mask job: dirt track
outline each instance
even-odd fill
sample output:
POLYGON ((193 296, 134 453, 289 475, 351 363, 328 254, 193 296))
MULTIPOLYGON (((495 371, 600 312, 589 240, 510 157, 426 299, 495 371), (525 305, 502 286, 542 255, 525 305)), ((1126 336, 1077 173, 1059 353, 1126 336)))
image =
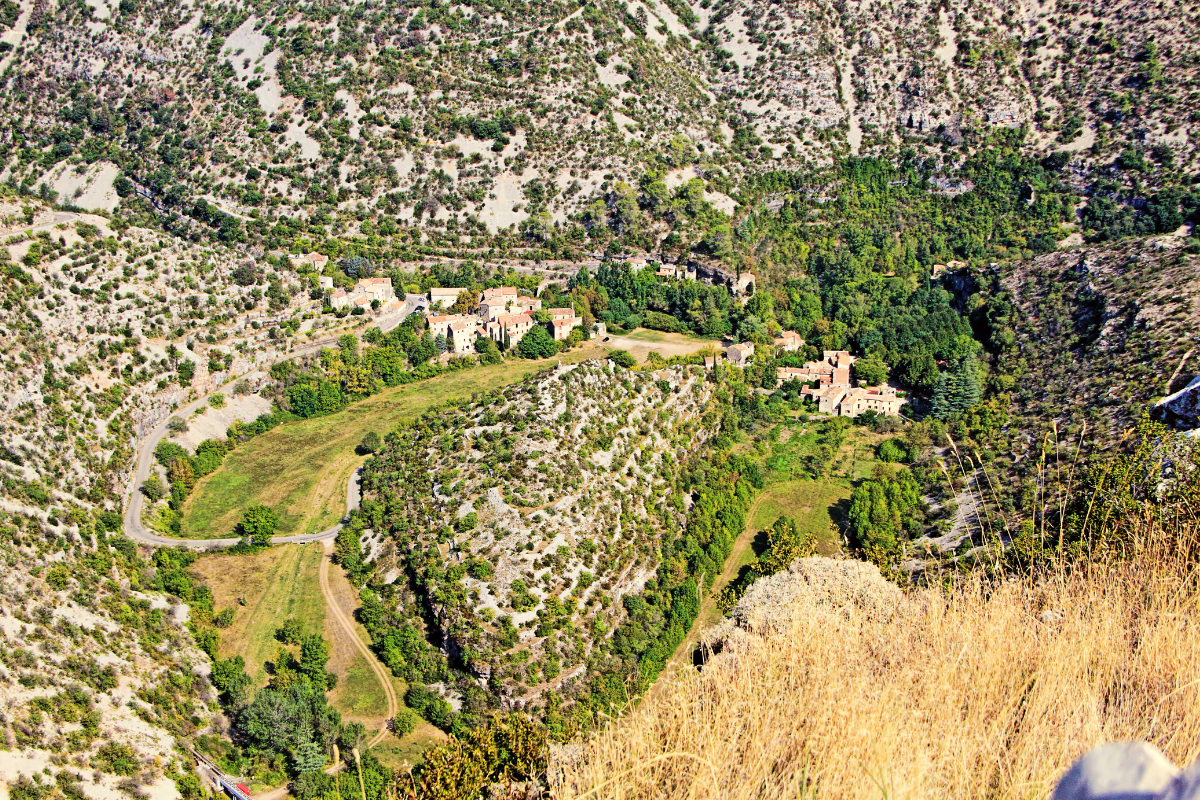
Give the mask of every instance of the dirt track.
POLYGON ((383 740, 389 733, 388 721, 394 718, 399 708, 397 697, 389 677, 376 657, 359 637, 352 621, 342 609, 332 591, 329 581, 329 571, 333 550, 333 540, 327 539, 322 542, 325 551, 319 569, 319 584, 326 603, 327 610, 353 641, 372 669, 383 688, 388 702, 388 708, 384 725, 376 736, 368 744, 373 747, 383 740))

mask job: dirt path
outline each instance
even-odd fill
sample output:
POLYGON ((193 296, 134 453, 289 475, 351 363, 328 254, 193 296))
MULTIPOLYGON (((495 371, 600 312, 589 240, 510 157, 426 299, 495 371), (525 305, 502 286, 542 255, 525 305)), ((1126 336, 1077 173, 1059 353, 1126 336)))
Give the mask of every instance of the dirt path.
MULTIPOLYGON (((687 662, 699 641, 702 632, 713 625, 723 617, 716 607, 717 599, 722 591, 736 576, 740 570, 742 558, 753 543, 757 531, 751 527, 751 522, 766 493, 761 491, 746 513, 744 530, 735 541, 722 571, 714 582, 712 590, 704 594, 696 619, 687 635, 665 666, 663 673, 687 662)), ((661 681, 656 679, 655 686, 660 685, 661 681)))
POLYGON ((389 733, 387 721, 394 718, 399 708, 395 691, 388 676, 376 657, 359 637, 352 621, 341 608, 333 594, 329 581, 329 567, 333 551, 333 540, 324 540, 323 544, 325 552, 319 570, 319 583, 328 611, 353 641, 372 669, 384 690, 388 703, 387 715, 383 726, 377 735, 369 742, 369 746, 374 746, 381 742, 389 733))

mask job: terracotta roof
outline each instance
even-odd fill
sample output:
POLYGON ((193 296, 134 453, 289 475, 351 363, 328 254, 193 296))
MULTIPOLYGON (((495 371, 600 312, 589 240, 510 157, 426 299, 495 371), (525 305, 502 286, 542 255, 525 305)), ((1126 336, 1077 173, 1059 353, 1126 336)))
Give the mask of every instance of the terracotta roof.
POLYGON ((515 314, 501 315, 495 320, 504 325, 518 325, 528 323, 532 324, 533 320, 530 315, 522 313, 523 314, 515 314))

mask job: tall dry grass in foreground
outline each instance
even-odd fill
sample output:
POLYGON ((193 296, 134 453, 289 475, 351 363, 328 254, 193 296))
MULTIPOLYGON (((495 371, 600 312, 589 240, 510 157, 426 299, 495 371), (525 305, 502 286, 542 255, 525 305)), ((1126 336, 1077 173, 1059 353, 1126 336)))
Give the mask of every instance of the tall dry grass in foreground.
POLYGON ((662 678, 664 684, 639 707, 586 742, 582 760, 568 768, 559 798, 1039 798, 1047 798, 1061 773, 1085 750, 1104 741, 1131 738, 1149 739, 1181 765, 1200 755, 1200 596, 1195 569, 1168 546, 1149 547, 1125 563, 1033 579, 988 583, 977 579, 949 590, 921 589, 907 593, 889 622, 871 621, 814 604, 799 608, 790 630, 764 638, 746 637, 699 672, 687 670, 662 678))

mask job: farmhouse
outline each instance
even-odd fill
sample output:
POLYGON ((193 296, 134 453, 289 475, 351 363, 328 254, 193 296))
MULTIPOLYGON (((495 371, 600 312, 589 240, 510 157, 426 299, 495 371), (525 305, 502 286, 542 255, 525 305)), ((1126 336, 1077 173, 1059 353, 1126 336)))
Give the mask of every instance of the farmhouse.
POLYGON ((732 293, 736 296, 741 296, 755 293, 754 292, 757 281, 756 276, 751 272, 744 272, 739 275, 732 286, 732 293))
POLYGON ((540 299, 519 294, 517 289, 513 287, 497 287, 483 291, 479 299, 479 312, 484 321, 493 321, 506 314, 529 314, 542 308, 542 303, 540 299))
POLYGON ((792 331, 783 331, 780 336, 774 338, 774 346, 779 350, 786 352, 795 352, 804 346, 804 340, 796 333, 792 331))
POLYGON ((480 318, 476 315, 470 314, 448 315, 434 315, 427 317, 428 329, 433 337, 443 336, 447 342, 449 351, 458 354, 464 354, 473 352, 475 340, 478 336, 480 318))
POLYGON ((748 342, 731 345, 726 352, 726 356, 729 361, 736 365, 743 365, 749 362, 754 353, 754 344, 748 342))
POLYGON ((450 287, 444 288, 431 287, 429 291, 429 297, 430 307, 436 307, 440 302, 442 310, 448 310, 457 303, 458 296, 463 290, 459 288, 450 287))
POLYGON ((582 324, 582 317, 576 316, 573 308, 552 308, 548 310, 551 318, 551 332, 555 340, 563 340, 567 339, 572 329, 582 324))
POLYGON ((389 278, 368 278, 361 280, 348 292, 340 288, 334 291, 329 299, 330 306, 336 310, 353 307, 369 309, 376 300, 381 308, 390 304, 399 305, 389 278))
POLYGON ((853 388, 829 385, 817 389, 805 388, 802 393, 812 396, 817 402, 819 412, 847 417, 855 417, 867 411, 873 411, 880 415, 899 416, 900 408, 907 400, 898 396, 895 389, 886 385, 875 387, 857 387, 853 388))
POLYGON ((488 336, 497 342, 503 342, 507 334, 509 346, 516 346, 522 337, 532 329, 535 321, 527 314, 502 314, 493 319, 486 321, 485 328, 488 336))
POLYGON ((850 369, 856 358, 845 351, 824 351, 821 361, 808 362, 801 368, 781 367, 777 369, 777 377, 780 383, 795 379, 804 383, 817 382, 823 387, 832 386, 851 387, 850 369))
POLYGON ((315 252, 311 252, 307 254, 293 259, 293 263, 298 271, 307 271, 306 268, 310 268, 320 273, 329 262, 329 257, 315 252))

